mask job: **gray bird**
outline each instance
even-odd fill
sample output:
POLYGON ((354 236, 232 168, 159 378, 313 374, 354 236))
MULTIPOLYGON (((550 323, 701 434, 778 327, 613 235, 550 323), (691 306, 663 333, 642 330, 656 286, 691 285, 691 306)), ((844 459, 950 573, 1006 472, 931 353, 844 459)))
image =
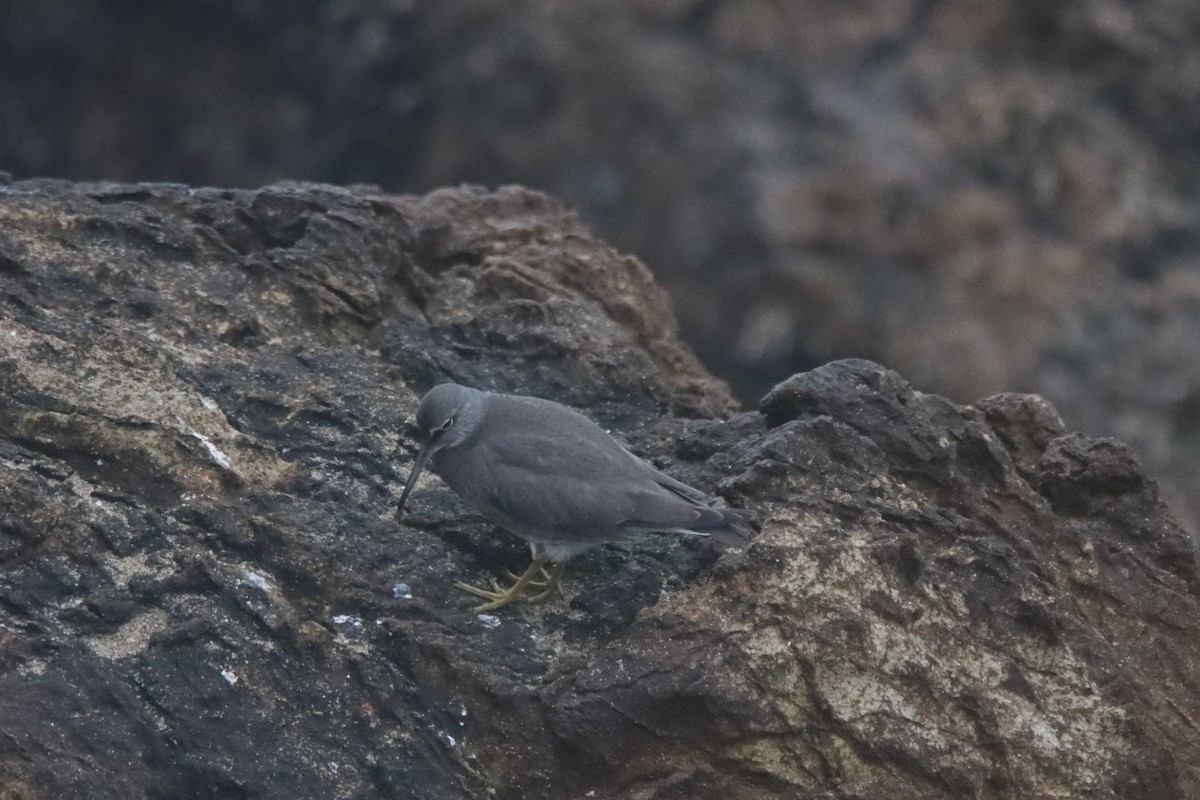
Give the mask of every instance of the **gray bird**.
POLYGON ((566 560, 588 549, 638 533, 659 532, 711 535, 725 542, 742 543, 748 535, 748 513, 709 506, 714 501, 704 493, 674 479, 629 452, 589 418, 558 403, 538 398, 480 391, 449 382, 433 387, 422 399, 416 419, 422 442, 398 505, 401 513, 426 463, 459 496, 493 522, 529 542, 534 562, 505 589, 494 579, 490 590, 456 582, 456 587, 489 601, 475 609, 486 612, 523 599, 536 602, 558 591, 566 560))

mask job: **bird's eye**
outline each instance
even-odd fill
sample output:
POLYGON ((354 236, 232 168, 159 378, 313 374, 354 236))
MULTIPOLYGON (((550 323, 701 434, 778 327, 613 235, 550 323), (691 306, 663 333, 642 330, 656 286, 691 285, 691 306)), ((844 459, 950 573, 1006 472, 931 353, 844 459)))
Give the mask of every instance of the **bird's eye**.
POLYGON ((443 432, 447 430, 452 426, 454 422, 454 417, 449 418, 440 426, 439 431, 443 432))

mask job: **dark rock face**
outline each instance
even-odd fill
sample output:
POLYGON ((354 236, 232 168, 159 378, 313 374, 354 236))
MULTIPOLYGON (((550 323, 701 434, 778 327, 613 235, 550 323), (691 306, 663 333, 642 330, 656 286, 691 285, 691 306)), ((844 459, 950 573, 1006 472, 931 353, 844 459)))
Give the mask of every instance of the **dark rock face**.
POLYGON ((288 184, 251 192, 38 182, 0 188, 0 798, 546 798, 981 797, 1194 798, 1200 789, 1200 569, 1189 543, 1124 445, 1067 432, 1053 407, 1034 395, 1001 395, 964 407, 914 390, 897 374, 866 361, 840 361, 784 381, 753 412, 733 414, 728 392, 678 342, 668 301, 638 262, 599 242, 555 202, 527 190, 445 190, 420 198, 288 184), (436 478, 422 483, 403 522, 392 513, 412 451, 412 417, 419 393, 441 378, 551 397, 586 409, 658 465, 763 516, 763 531, 746 550, 718 554, 706 542, 660 537, 580 556, 567 574, 568 600, 480 618, 451 583, 524 566, 525 546, 470 516, 436 478))
POLYGON ((998 391, 1036 391, 1053 401, 1073 428, 1130 442, 1192 533, 1200 533, 1200 237, 1196 236, 1200 99, 1196 74, 1200 5, 1190 0, 1146 0, 1133 9, 1112 0, 962 4, 885 0, 816 3, 580 0, 556 3, 205 0, 182 3, 9 0, 0 7, 0 167, 23 177, 184 181, 192 184, 254 186, 283 178, 379 184, 393 191, 423 191, 464 181, 538 186, 568 200, 611 242, 644 258, 678 302, 685 339, 750 402, 787 374, 854 353, 892 365, 917 385, 963 402, 998 391))

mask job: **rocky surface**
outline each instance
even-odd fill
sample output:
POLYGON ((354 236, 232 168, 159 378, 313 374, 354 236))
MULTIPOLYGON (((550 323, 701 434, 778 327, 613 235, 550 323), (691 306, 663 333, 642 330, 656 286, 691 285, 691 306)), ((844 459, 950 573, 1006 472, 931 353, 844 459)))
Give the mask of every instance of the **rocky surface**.
POLYGON ((553 200, 525 190, 448 190, 417 198, 289 184, 251 191, 40 182, 0 187, 0 798, 595 798, 1196 797, 1200 789, 1200 577, 1194 551, 1125 445, 1068 432, 1053 407, 1035 395, 999 395, 966 407, 913 391, 899 375, 866 361, 837 362, 779 383, 756 411, 733 413, 729 395, 676 340, 669 304, 641 264, 595 239, 553 200), (402 522, 393 511, 414 447, 412 417, 419 393, 441 378, 552 397, 587 410, 658 465, 761 515, 764 529, 748 548, 719 554, 703 542, 662 537, 580 556, 567 574, 568 600, 480 617, 451 583, 524 566, 527 548, 470 515, 434 477, 421 483, 402 522))
POLYGON ((746 403, 792 372, 849 355, 869 357, 899 370, 917 386, 963 402, 1000 391, 1036 391, 1052 400, 1072 427, 1130 442, 1189 528, 1200 535, 1200 249, 1200 161, 1194 144, 1200 137, 1200 4, 1186 0, 972 3, 871 0, 856 3, 677 0, 581 0, 562 2, 304 0, 285 4, 224 0, 199 3, 121 2, 13 0, 0 5, 0 167, 23 177, 186 181, 191 184, 252 186, 281 178, 381 184, 390 190, 423 191, 461 181, 534 185, 567 199, 607 240, 644 258, 676 299, 685 338, 746 403))

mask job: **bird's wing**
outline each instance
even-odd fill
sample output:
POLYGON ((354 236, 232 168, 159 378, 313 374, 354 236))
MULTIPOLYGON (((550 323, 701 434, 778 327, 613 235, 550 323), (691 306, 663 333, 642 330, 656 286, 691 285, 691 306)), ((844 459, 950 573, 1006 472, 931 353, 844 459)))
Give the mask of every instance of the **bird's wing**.
POLYGON ((726 524, 721 511, 697 505, 685 495, 668 490, 655 479, 662 474, 612 442, 612 447, 598 445, 594 438, 557 430, 553 436, 539 430, 515 429, 510 432, 490 435, 486 444, 477 448, 479 457, 487 462, 479 471, 490 476, 486 502, 505 515, 524 524, 548 531, 604 538, 635 530, 701 530, 726 524))
POLYGON ((729 524, 725 514, 720 510, 696 504, 669 492, 655 483, 654 489, 638 493, 634 498, 634 505, 627 519, 621 522, 621 528, 631 530, 662 531, 689 531, 701 534, 712 529, 725 527, 729 524))
POLYGON ((489 436, 487 444, 475 448, 475 455, 481 462, 479 472, 489 477, 481 500, 514 521, 547 536, 605 538, 620 533, 619 524, 627 514, 630 499, 621 488, 622 463, 611 454, 568 436, 546 436, 537 430, 489 436))

